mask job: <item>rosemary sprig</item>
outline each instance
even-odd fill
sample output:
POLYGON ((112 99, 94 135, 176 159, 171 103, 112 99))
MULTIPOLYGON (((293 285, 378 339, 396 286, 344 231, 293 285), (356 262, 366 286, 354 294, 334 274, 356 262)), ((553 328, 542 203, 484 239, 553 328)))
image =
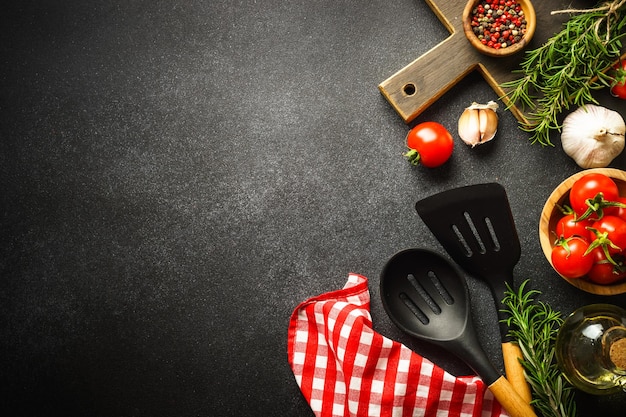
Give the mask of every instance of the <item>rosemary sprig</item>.
POLYGON ((509 285, 502 303, 507 307, 503 310, 509 314, 508 323, 511 329, 509 334, 517 340, 524 357, 522 361, 526 376, 533 393, 532 405, 545 417, 576 417, 576 406, 573 386, 565 379, 556 362, 555 353, 555 341, 558 330, 563 323, 560 313, 553 311, 548 304, 535 301, 534 296, 541 294, 536 290, 526 290, 526 285, 530 281, 526 280, 520 286, 516 293, 509 285))
POLYGON ((522 74, 520 78, 501 84, 502 89, 509 90, 503 98, 508 98, 508 108, 518 103, 523 110, 528 109, 528 122, 521 125, 522 130, 532 133, 530 140, 534 143, 538 142, 544 146, 553 146, 550 137, 551 130, 560 130, 561 126, 557 116, 572 105, 581 106, 590 103, 598 104, 592 94, 593 90, 611 86, 612 77, 605 72, 619 59, 622 46, 621 39, 626 33, 622 33, 626 20, 626 16, 622 16, 626 10, 626 0, 613 0, 593 9, 556 11, 551 13, 576 13, 563 26, 562 30, 537 49, 526 51, 524 58, 515 73, 522 74))

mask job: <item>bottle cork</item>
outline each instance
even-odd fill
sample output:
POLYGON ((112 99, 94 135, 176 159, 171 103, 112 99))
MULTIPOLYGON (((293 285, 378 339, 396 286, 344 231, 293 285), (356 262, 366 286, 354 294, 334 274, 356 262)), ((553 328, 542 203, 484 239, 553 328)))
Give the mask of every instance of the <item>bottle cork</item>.
POLYGON ((609 353, 610 359, 615 366, 622 369, 626 370, 626 338, 622 338, 613 342, 610 347, 609 353))

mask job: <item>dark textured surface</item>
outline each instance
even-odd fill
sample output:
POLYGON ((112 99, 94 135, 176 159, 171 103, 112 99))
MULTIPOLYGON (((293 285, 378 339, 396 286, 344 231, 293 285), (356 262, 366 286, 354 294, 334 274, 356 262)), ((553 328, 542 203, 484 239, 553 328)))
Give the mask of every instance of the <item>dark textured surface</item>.
MULTIPOLYGON (((522 244, 522 257, 515 271, 517 284, 527 277, 553 307, 567 313, 581 305, 602 300, 624 305, 626 297, 599 298, 582 292, 558 279, 541 254, 537 233, 539 213, 552 188, 579 168, 559 150, 530 145, 510 113, 502 113, 497 140, 473 150, 458 141, 451 161, 439 169, 412 168, 402 157, 407 127, 378 92, 377 84, 445 38, 446 31, 423 1, 313 1, 303 2, 178 1, 24 1, 4 7, 0 19, 0 245, 0 414, 16 416, 311 416, 286 361, 287 320, 299 301, 342 286, 349 271, 370 277, 373 323, 379 332, 405 343, 455 373, 468 372, 464 365, 442 352, 406 338, 384 315, 378 293, 378 276, 386 260, 396 251, 416 245, 441 250, 413 209, 416 200, 434 192, 471 183, 497 181, 507 188, 522 244)), ((470 102, 498 99, 478 74, 473 74, 432 106, 418 121, 437 120, 455 133, 457 117, 470 102)), ((471 280, 475 316, 487 350, 497 361, 499 353, 490 294, 484 284, 471 280)), ((607 416, 620 416, 625 401, 619 398, 587 398, 580 407, 607 416)), ((612 166, 626 167, 623 155, 612 166)))

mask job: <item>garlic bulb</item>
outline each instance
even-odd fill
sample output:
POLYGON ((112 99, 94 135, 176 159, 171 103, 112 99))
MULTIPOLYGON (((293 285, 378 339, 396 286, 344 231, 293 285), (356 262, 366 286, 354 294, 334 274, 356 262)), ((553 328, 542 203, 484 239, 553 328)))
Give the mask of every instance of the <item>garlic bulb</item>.
POLYGON ((561 143, 564 151, 569 156, 582 168, 598 168, 608 166, 614 158, 618 156, 624 148, 626 127, 624 120, 618 112, 599 106, 589 104, 579 108, 564 118, 561 135, 561 143))
POLYGON ((458 121, 458 133, 463 142, 473 147, 480 144, 490 141, 494 138, 497 130, 498 118, 496 111, 498 104, 490 100, 487 104, 479 104, 475 102, 465 109, 458 121))

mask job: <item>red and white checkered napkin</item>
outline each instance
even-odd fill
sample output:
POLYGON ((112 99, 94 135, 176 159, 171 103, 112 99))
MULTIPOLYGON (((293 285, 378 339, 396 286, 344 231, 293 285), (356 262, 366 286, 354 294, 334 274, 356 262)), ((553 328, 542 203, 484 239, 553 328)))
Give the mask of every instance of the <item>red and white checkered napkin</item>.
POLYGON ((370 313, 370 297, 367 278, 351 273, 343 289, 318 296, 301 303, 291 316, 288 334, 288 359, 298 384, 317 417, 416 416, 503 417, 508 416, 481 380, 475 376, 455 377, 400 343, 391 340, 373 331, 370 313))

